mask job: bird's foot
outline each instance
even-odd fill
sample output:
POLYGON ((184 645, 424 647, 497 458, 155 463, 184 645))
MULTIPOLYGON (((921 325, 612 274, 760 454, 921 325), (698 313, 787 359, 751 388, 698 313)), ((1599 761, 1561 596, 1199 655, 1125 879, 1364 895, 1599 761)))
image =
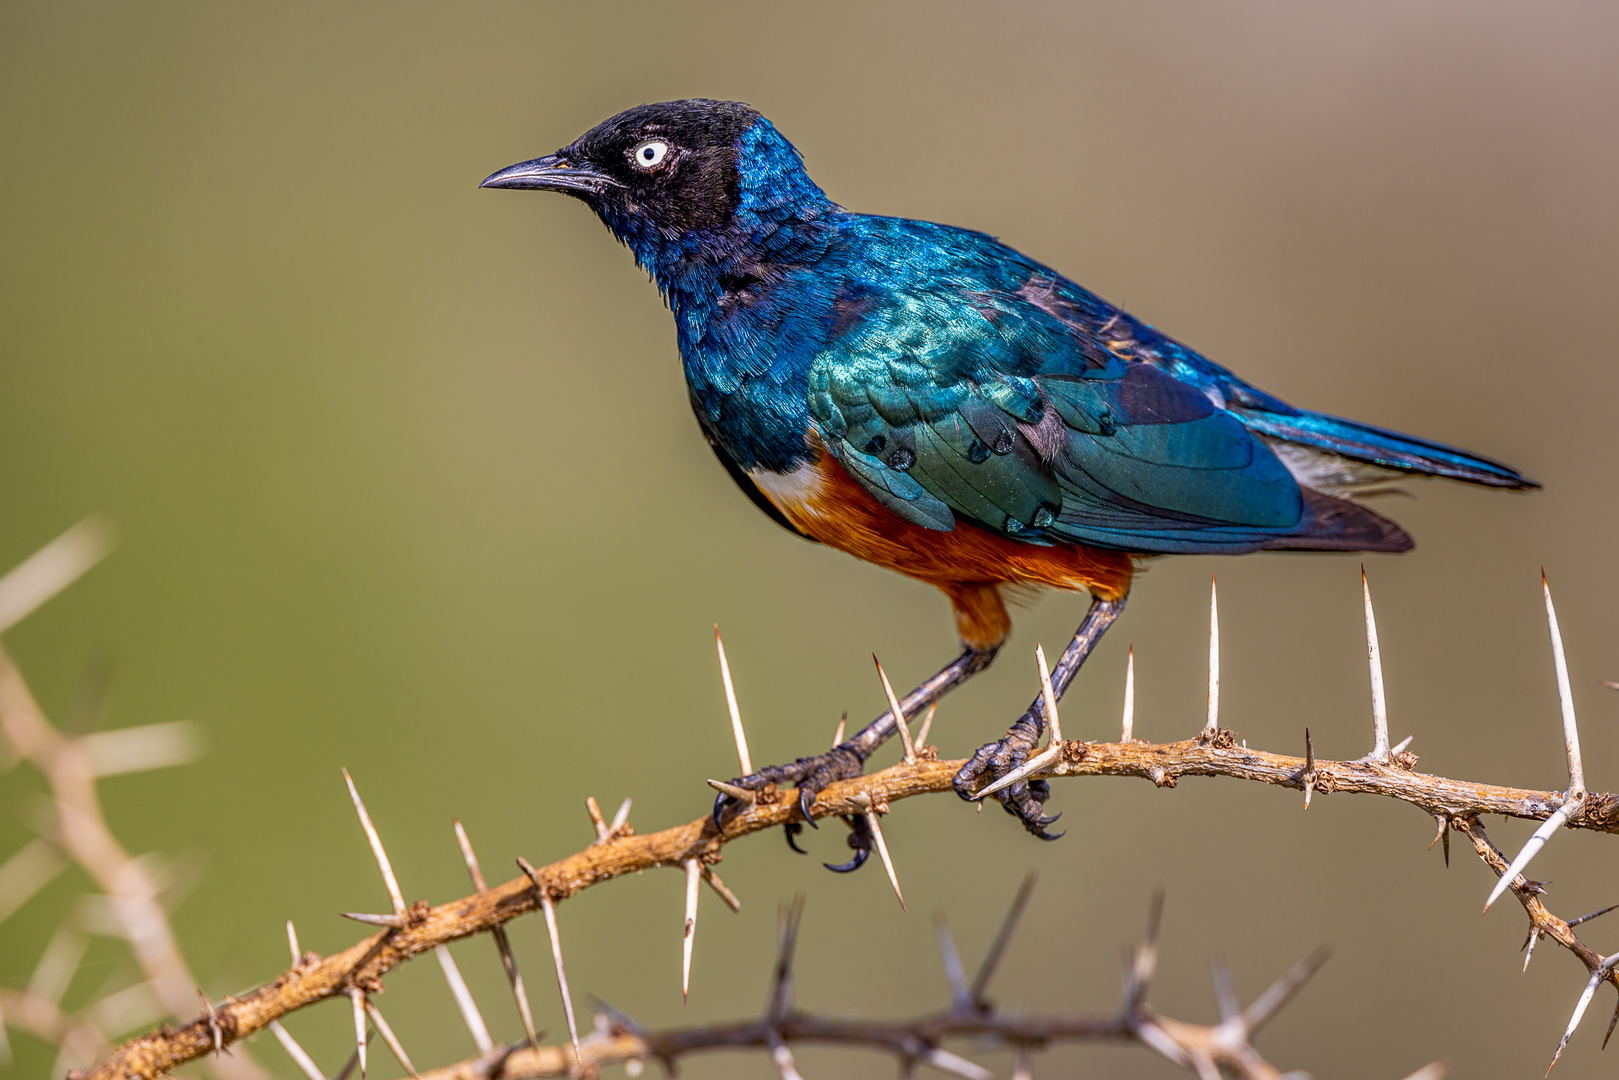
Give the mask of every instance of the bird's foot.
MULTIPOLYGON (((981 746, 952 779, 952 787, 965 800, 976 800, 978 791, 1018 768, 1028 760, 1039 740, 1044 724, 1033 713, 1025 713, 1001 739, 981 746)), ((1044 816, 1043 805, 1050 796, 1049 784, 1042 779, 1014 783, 992 794, 1007 812, 1018 818, 1031 834, 1043 840, 1055 840, 1065 834, 1048 832, 1046 827, 1055 822, 1060 815, 1044 816)))
MULTIPOLYGON (((857 777, 863 773, 864 758, 850 743, 843 743, 821 754, 802 758, 790 764, 771 766, 732 781, 732 785, 752 791, 758 791, 769 785, 797 788, 797 803, 802 821, 789 821, 785 826, 789 846, 800 853, 806 853, 794 843, 805 822, 813 828, 819 828, 812 815, 813 804, 818 793, 835 781, 857 777)), ((716 828, 723 829, 725 820, 744 805, 742 800, 722 792, 714 799, 713 818, 716 828)), ((859 859, 850 869, 856 868, 863 859, 859 859)))

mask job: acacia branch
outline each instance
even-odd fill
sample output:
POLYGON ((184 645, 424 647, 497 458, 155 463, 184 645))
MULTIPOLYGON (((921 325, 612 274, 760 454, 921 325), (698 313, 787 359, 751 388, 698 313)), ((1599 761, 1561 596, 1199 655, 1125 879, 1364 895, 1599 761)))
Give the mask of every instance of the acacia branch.
MULTIPOLYGON (((379 932, 332 956, 306 958, 266 986, 216 1005, 214 1017, 201 1016, 176 1029, 158 1030, 125 1043, 86 1075, 89 1080, 149 1079, 212 1051, 216 1028, 227 1045, 304 1006, 359 988, 371 992, 394 966, 437 946, 492 929, 541 906, 536 879, 553 904, 625 874, 698 860, 707 866, 719 861, 724 844, 797 819, 796 805, 769 788, 718 832, 709 816, 651 834, 614 836, 526 875, 437 907, 420 900, 405 914, 404 925, 379 932)), ((1444 819, 1474 818, 1485 813, 1543 820, 1563 804, 1561 793, 1462 781, 1415 772, 1411 754, 1392 755, 1390 764, 1298 758, 1241 747, 1230 731, 1222 729, 1212 737, 1165 743, 1063 743, 1060 758, 1040 774, 1051 777, 1132 776, 1171 788, 1186 776, 1219 776, 1302 790, 1308 765, 1312 767, 1314 791, 1379 795, 1405 802, 1444 819)), ((938 760, 932 747, 920 750, 914 761, 827 787, 812 806, 815 818, 888 812, 890 803, 915 796, 946 792, 963 760, 938 760)), ((1619 798, 1592 792, 1567 827, 1619 832, 1619 798)))

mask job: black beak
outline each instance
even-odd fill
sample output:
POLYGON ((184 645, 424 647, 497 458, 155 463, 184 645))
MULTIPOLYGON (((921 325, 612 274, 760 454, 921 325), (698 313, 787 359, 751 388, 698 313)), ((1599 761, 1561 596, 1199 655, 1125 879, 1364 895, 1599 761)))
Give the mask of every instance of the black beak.
POLYGON ((590 194, 598 194, 609 188, 624 186, 621 182, 605 174, 573 166, 559 153, 512 165, 488 176, 479 187, 498 188, 574 191, 590 194))

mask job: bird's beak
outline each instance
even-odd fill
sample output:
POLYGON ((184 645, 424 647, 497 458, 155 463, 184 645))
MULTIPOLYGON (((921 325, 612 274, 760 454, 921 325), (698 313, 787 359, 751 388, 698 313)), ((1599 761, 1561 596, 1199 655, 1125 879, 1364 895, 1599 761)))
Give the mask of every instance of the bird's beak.
POLYGON ((481 182, 480 187, 497 188, 575 191, 596 195, 608 188, 623 186, 619 181, 605 174, 574 166, 560 153, 512 165, 494 173, 481 182))

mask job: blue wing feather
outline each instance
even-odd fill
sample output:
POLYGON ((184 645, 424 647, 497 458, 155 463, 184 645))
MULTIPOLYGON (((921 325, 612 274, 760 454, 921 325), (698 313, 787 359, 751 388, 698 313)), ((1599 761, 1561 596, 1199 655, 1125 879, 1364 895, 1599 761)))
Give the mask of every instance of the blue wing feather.
POLYGON ((1290 407, 1055 274, 983 235, 897 219, 862 219, 870 223, 881 265, 851 264, 851 275, 868 274, 843 288, 862 297, 858 312, 845 316, 811 363, 809 408, 829 449, 874 496, 906 519, 933 529, 951 529, 958 518, 1034 543, 1076 542, 1143 552, 1232 552, 1271 547, 1403 550, 1411 541, 1398 527, 1364 508, 1302 487, 1266 440, 1296 442, 1377 465, 1507 486, 1529 484, 1507 467, 1451 448, 1290 407))

